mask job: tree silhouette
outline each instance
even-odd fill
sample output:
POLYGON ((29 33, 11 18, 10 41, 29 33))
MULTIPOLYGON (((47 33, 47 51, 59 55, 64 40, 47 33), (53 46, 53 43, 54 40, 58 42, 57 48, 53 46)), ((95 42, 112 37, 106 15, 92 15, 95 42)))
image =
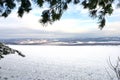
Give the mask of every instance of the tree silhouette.
POLYGON ((61 17, 64 12, 68 9, 68 5, 71 3, 76 4, 74 5, 78 4, 82 5, 84 9, 88 9, 89 11, 89 15, 94 19, 98 18, 98 23, 101 30, 105 25, 106 20, 105 16, 107 15, 111 15, 113 11, 113 3, 116 1, 118 1, 118 5, 116 6, 120 6, 120 0, 0 0, 0 13, 1 17, 7 17, 16 6, 18 6, 18 16, 21 17, 22 17, 25 12, 30 12, 31 9, 32 11, 31 4, 31 3, 39 5, 40 9, 46 2, 49 6, 49 9, 43 11, 41 15, 42 16, 42 20, 41 18, 40 23, 44 24, 51 23, 52 23, 57 20, 60 20, 61 17))
POLYGON ((5 57, 3 56, 5 55, 19 53, 17 54, 23 57, 25 57, 25 55, 24 55, 19 51, 11 48, 7 46, 2 43, 0 43, 0 60, 5 57))
MULTIPOLYGON (((31 3, 36 4, 41 8, 46 2, 48 5, 49 9, 43 11, 41 15, 42 17, 42 19, 40 19, 40 23, 44 24, 42 25, 46 24, 50 23, 50 24, 54 22, 55 21, 60 20, 61 17, 64 12, 68 9, 68 5, 71 3, 75 4, 74 5, 78 4, 82 5, 84 9, 88 9, 89 10, 89 14, 91 18, 96 19, 97 17, 98 21, 99 27, 101 30, 105 25, 106 19, 106 15, 111 15, 113 12, 113 5, 115 1, 119 2, 118 3, 117 6, 120 6, 120 0, 4 0, 0 0, 0 17, 6 17, 4 18, 8 17, 8 15, 12 12, 14 8, 17 8, 18 11, 17 12, 19 17, 22 17, 23 16, 25 12, 29 13, 31 9, 32 11, 31 3)), ((16 52, 22 56, 24 56, 18 52, 20 51, 18 51, 13 49, 6 46, 1 43, 0 44, 0 59, 4 57, 2 56, 5 55, 12 53, 15 53, 16 52)))

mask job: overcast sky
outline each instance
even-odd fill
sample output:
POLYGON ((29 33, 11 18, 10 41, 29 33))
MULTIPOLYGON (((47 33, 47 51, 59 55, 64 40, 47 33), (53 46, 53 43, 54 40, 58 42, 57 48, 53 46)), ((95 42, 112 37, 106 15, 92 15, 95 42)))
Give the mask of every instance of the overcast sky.
POLYGON ((12 14, 8 15, 10 16, 6 18, 0 18, 0 37, 1 39, 6 38, 68 38, 83 37, 81 38, 90 37, 120 37, 120 9, 116 8, 111 16, 107 16, 107 20, 106 25, 103 29, 104 30, 100 30, 98 27, 97 20, 93 20, 93 19, 89 17, 88 11, 86 10, 81 9, 81 6, 76 5, 76 6, 71 5, 67 11, 65 11, 60 21, 57 21, 52 24, 53 25, 49 25, 45 27, 43 27, 39 22, 39 18, 40 20, 41 12, 45 9, 42 9, 35 7, 29 14, 25 13, 25 15, 21 18, 18 17, 17 14, 16 10, 13 11, 12 14))

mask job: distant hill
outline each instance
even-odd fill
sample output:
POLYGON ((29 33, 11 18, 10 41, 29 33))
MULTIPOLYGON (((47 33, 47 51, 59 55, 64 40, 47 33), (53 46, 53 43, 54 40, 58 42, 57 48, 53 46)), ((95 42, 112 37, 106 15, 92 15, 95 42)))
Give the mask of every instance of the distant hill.
POLYGON ((69 46, 73 46, 77 45, 75 46, 80 45, 120 45, 120 37, 102 37, 98 38, 54 38, 50 39, 46 38, 36 39, 29 38, 17 39, 0 39, 0 42, 2 42, 6 44, 15 45, 64 45, 69 46))

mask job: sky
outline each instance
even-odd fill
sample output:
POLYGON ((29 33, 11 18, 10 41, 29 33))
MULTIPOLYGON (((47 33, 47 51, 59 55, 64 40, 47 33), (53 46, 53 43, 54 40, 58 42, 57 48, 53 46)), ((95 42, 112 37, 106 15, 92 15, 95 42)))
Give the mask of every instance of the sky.
POLYGON ((82 8, 80 5, 70 5, 67 11, 65 11, 60 20, 55 22, 51 25, 43 26, 39 23, 39 19, 40 21, 42 11, 46 9, 47 8, 39 8, 36 6, 33 7, 33 10, 30 11, 30 13, 25 13, 25 14, 22 18, 18 17, 16 9, 12 11, 12 13, 6 18, 0 18, 0 39, 4 39, 21 38, 81 38, 104 37, 120 37, 120 9, 114 6, 114 11, 112 15, 111 16, 107 16, 106 19, 107 20, 106 25, 102 30, 99 29, 98 24, 96 19, 94 20, 91 18, 90 18, 87 10, 83 9, 82 8))

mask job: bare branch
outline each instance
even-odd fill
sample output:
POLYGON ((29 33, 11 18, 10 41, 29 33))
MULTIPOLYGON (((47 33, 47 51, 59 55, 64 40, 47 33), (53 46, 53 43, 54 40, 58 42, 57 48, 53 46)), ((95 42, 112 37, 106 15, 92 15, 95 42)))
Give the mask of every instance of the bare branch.
POLYGON ((113 70, 116 75, 117 79, 120 80, 120 59, 119 56, 116 62, 116 65, 114 65, 111 63, 110 56, 109 59, 109 65, 112 70, 113 70))

